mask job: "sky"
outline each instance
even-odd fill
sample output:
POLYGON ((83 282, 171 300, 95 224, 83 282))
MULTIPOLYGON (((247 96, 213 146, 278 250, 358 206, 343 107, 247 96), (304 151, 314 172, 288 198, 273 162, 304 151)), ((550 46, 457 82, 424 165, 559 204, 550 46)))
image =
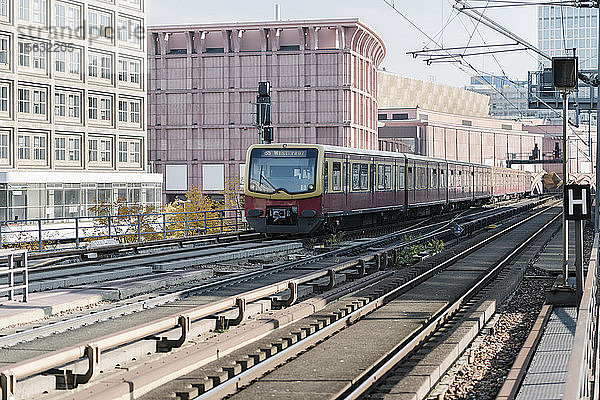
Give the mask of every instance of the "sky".
MULTIPOLYGON (((386 48, 386 56, 380 68, 409 77, 460 87, 469 83, 470 76, 479 74, 468 67, 460 67, 455 63, 426 64, 422 58, 414 58, 406 52, 429 48, 473 45, 510 43, 510 40, 453 9, 454 0, 389 0, 400 13, 381 0, 171 0, 148 0, 148 25, 159 25, 219 23, 274 20, 275 3, 281 4, 281 20, 357 17, 372 28, 384 41, 386 48)), ((527 70, 534 70, 537 66, 537 56, 530 51, 513 53, 468 57, 468 61, 480 74, 489 73, 507 76, 514 80, 527 80, 527 70)), ((536 6, 486 9, 484 14, 532 44, 537 46, 536 6)), ((485 5, 485 1, 474 0, 472 4, 485 5)))

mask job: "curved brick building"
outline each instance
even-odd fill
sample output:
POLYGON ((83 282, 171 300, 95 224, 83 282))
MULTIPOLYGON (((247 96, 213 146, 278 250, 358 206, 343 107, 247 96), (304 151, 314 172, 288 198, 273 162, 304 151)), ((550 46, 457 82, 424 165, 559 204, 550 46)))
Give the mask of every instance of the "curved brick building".
POLYGON ((255 102, 258 81, 269 80, 272 85, 274 138, 279 142, 304 142, 377 149, 377 68, 384 58, 385 46, 375 32, 357 19, 333 19, 304 21, 278 21, 254 23, 236 23, 225 25, 204 25, 151 27, 148 32, 149 106, 148 131, 149 159, 153 164, 154 171, 165 175, 165 200, 170 200, 194 185, 208 192, 222 190, 226 177, 241 174, 246 150, 250 144, 259 142, 257 132, 251 127, 253 120, 251 102, 255 102))

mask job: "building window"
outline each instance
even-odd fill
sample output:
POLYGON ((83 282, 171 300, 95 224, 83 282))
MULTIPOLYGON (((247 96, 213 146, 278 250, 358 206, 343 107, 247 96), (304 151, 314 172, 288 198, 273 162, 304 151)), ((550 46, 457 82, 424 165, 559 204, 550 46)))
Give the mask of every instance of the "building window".
POLYGON ((129 163, 135 164, 139 164, 140 162, 140 153, 141 155, 140 148, 140 142, 138 141, 130 141, 129 144, 129 163))
POLYGON ((18 138, 17 142, 18 146, 18 158, 22 160, 27 160, 31 158, 31 140, 30 136, 23 135, 19 135, 18 138))
POLYGON ((126 101, 119 101, 119 121, 122 122, 127 122, 128 120, 128 102, 126 101))
POLYGON ((91 77, 98 77, 98 56, 95 54, 89 54, 88 57, 88 75, 91 77))
POLYGON ((139 61, 130 61, 129 63, 130 75, 130 82, 132 83, 139 84, 140 82, 140 72, 141 66, 139 61))
POLYGON ((112 37, 112 19, 111 15, 106 13, 95 11, 88 11, 88 34, 92 39, 102 37, 109 39, 112 37))
POLYGON ((28 48, 27 43, 22 42, 18 42, 18 52, 19 66, 28 67, 30 66, 30 45, 28 48))
POLYGON ((8 133, 0 133, 0 159, 4 160, 8 160, 9 156, 9 137, 8 133))
POLYGON ((80 54, 79 50, 74 49, 74 50, 68 53, 68 57, 69 67, 68 71, 70 74, 74 74, 79 75, 80 73, 80 54))
POLYGON ((44 136, 35 136, 33 137, 33 141, 34 147, 33 145, 34 153, 34 160, 45 160, 46 158, 46 137, 44 136))
POLYGON ((3 113, 8 113, 9 109, 8 108, 9 101, 8 103, 9 88, 8 85, 4 84, 0 84, 0 112, 3 113))
POLYGON ((74 137, 56 137, 55 140, 55 157, 57 161, 61 161, 78 162, 80 159, 80 138, 74 137))
POLYGON ((66 138, 62 137, 56 137, 55 140, 55 157, 56 161, 65 161, 66 159, 66 138))
POLYGON ((126 141, 119 141, 119 162, 122 163, 127 163, 128 151, 128 142, 126 141))
POLYGON ((104 139, 100 141, 100 161, 106 163, 110 163, 111 161, 111 140, 105 139, 104 139))
POLYGON ((18 111, 21 113, 30 113, 31 100, 30 95, 30 90, 28 89, 19 88, 18 91, 18 111))
POLYGON ((88 142, 88 158, 90 162, 97 162, 98 160, 98 139, 89 139, 88 142))
POLYGON ((137 20, 125 18, 119 18, 117 26, 118 34, 118 40, 123 42, 127 42, 135 44, 140 44, 141 26, 141 22, 137 20))
POLYGON ((101 76, 99 76, 103 79, 111 79, 111 57, 109 56, 102 56, 100 57, 101 61, 101 76))
POLYGON ((73 118, 77 118, 77 120, 80 116, 80 96, 77 94, 69 94, 68 97, 68 117, 73 118))
POLYGON ((77 34, 79 30, 80 24, 80 9, 79 7, 62 3, 54 3, 55 25, 56 27, 65 28, 69 28, 72 34, 77 34))
POLYGON ((55 26, 58 27, 66 27, 66 7, 65 5, 60 3, 56 3, 54 6, 55 22, 55 26))
POLYGON ((33 154, 33 160, 40 161, 46 160, 46 135, 18 135, 17 143, 18 149, 18 158, 22 160, 30 160, 33 154))
POLYGON ((8 38, 0 37, 0 66, 8 66, 10 57, 9 56, 9 45, 8 38))
POLYGON ((130 104, 130 121, 131 123, 140 124, 140 102, 138 101, 132 101, 128 104, 130 104))
POLYGON ((112 143, 110 139, 98 139, 94 138, 88 140, 88 157, 90 162, 110 163, 112 158, 111 155, 111 143, 112 143))
POLYGON ((46 113, 46 92, 43 90, 34 89, 33 92, 33 114, 41 115, 45 115, 46 113))
POLYGON ((140 22, 133 20, 129 20, 129 40, 131 43, 138 44, 140 43, 140 37, 141 31, 140 26, 141 26, 140 22))
POLYGON ((69 147, 68 149, 69 153, 69 161, 74 162, 78 162, 80 159, 80 138, 75 138, 71 137, 68 141, 69 147))
POLYGON ((128 80, 128 61, 124 60, 119 60, 118 63, 118 80, 123 82, 127 82, 128 80))
POLYGON ((0 16, 3 17, 8 17, 8 0, 0 0, 0 16))
POLYGON ((118 34, 118 40, 121 41, 127 42, 128 38, 127 29, 128 23, 127 25, 127 20, 119 17, 118 22, 118 28, 117 26, 118 34))
POLYGON ((18 0, 19 6, 18 18, 24 21, 32 21, 38 23, 46 23, 46 0, 18 0))
POLYGON ((33 16, 32 18, 33 22, 41 23, 45 23, 46 21, 46 0, 32 0, 33 6, 33 16))
POLYGON ((57 93, 59 92, 55 93, 55 116, 61 117, 65 117, 66 115, 66 97, 67 97, 65 93, 57 93))
POLYGON ((19 66, 44 70, 46 67, 46 44, 42 44, 25 42, 19 42, 18 46, 19 52, 19 66))
POLYGON ((97 120, 98 118, 98 98, 96 97, 92 96, 88 97, 88 118, 92 120, 97 120))
POLYGON ((55 71, 58 72, 65 73, 66 69, 66 52, 58 51, 54 53, 55 55, 55 71))
POLYGON ((110 121, 111 119, 111 99, 109 98, 101 98, 100 101, 100 120, 105 121, 110 121))

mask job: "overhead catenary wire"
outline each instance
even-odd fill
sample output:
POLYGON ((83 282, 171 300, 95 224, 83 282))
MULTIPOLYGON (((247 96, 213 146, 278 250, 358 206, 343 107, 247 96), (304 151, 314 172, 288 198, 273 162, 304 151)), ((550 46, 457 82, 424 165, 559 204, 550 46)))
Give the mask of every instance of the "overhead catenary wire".
MULTIPOLYGON (((480 75, 486 74, 485 72, 475 67, 462 57, 450 54, 444 47, 437 42, 437 40, 430 36, 406 15, 398 9, 396 7, 393 0, 384 0, 384 3, 390 7, 414 28, 424 36, 429 39, 429 43, 433 43, 440 48, 434 50, 445 53, 456 62, 451 64, 456 67, 464 73, 472 77, 474 75, 464 70, 465 67, 480 75)), ((512 39, 545 58, 550 59, 548 55, 543 52, 523 39, 497 24, 492 20, 473 10, 474 13, 478 13, 480 17, 479 21, 486 20, 483 24, 512 39)), ((458 11, 476 20, 477 18, 464 11, 469 9, 470 5, 466 1, 458 0, 454 0, 463 7, 461 8, 454 6, 458 11)), ((493 85, 485 81, 495 91, 499 94, 513 107, 522 115, 520 109, 516 106, 501 92, 493 85)), ((536 95, 533 95, 551 111, 558 115, 558 113, 548 104, 536 95)), ((582 142, 586 143, 570 125, 570 121, 568 121, 569 128, 582 142)), ((517 87, 520 86, 515 82, 509 79, 507 79, 517 87)), ((415 54, 418 52, 409 52, 409 54, 415 54)), ((419 53, 428 51, 427 50, 419 51, 419 53)))

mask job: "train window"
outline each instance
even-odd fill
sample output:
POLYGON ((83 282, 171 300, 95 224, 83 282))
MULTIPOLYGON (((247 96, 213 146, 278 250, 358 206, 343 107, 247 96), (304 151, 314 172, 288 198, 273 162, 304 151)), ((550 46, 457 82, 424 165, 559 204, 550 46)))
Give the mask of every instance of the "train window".
POLYGON ((324 192, 327 193, 329 192, 329 167, 328 169, 329 162, 327 161, 325 161, 324 166, 324 192))
POLYGON ((446 179, 446 175, 444 169, 439 168, 439 174, 440 186, 441 188, 445 188, 447 184, 446 179))
POLYGON ((368 164, 361 164, 356 163, 352 165, 352 190, 368 190, 368 175, 369 173, 368 164))
POLYGON ((428 170, 426 167, 418 166, 420 167, 416 167, 416 188, 419 189, 425 189, 427 188, 428 180, 428 170))
POLYGON ((360 189, 363 190, 368 190, 369 186, 368 185, 368 164, 360 164, 360 189))
POLYGON ((374 191, 375 187, 376 173, 376 165, 374 164, 370 164, 370 181, 369 179, 370 185, 370 190, 373 191, 374 191))
POLYGON ((341 176, 341 163, 339 162, 333 162, 332 165, 332 191, 341 191, 342 189, 341 176))
POLYGON ((407 189, 412 190, 414 187, 414 180, 413 167, 408 167, 407 170, 407 189))
POLYGON ((455 177, 454 170, 450 170, 449 173, 450 171, 449 187, 454 187, 455 185, 455 177))
POLYGON ((392 187, 392 170, 391 165, 378 165, 377 190, 390 190, 392 187))
POLYGON ((400 165, 399 167, 398 165, 398 189, 404 189, 405 187, 405 167, 404 165, 400 165))
POLYGON ((437 169, 433 168, 431 170, 431 174, 430 187, 436 189, 438 186, 437 169))

